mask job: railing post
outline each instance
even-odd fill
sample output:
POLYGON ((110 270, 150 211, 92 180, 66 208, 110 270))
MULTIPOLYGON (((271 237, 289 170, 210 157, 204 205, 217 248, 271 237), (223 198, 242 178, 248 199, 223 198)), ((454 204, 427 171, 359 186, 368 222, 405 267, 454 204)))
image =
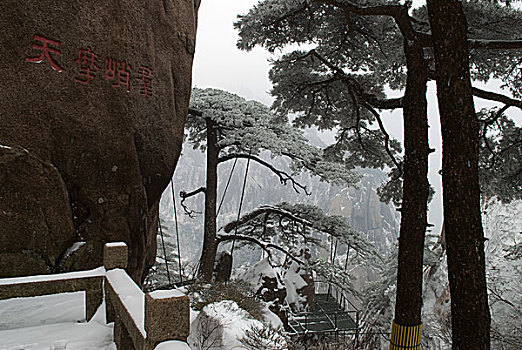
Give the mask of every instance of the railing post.
POLYGON ((334 315, 335 329, 335 340, 337 344, 338 341, 338 326, 337 313, 336 311, 334 315))
POLYGON ((140 349, 136 349, 132 340, 125 326, 121 320, 116 320, 114 324, 114 329, 113 333, 114 341, 117 346, 117 350, 142 350, 140 349))
POLYGON ((356 330, 355 339, 355 343, 356 347, 358 345, 359 333, 359 311, 356 311, 356 330))
POLYGON ((89 281, 89 285, 85 291, 85 308, 86 320, 89 321, 93 317, 97 310, 103 302, 103 278, 98 278, 100 279, 95 280, 91 283, 89 281))
POLYGON ((103 263, 106 271, 117 268, 126 269, 128 262, 128 250, 127 245, 123 242, 114 242, 112 243, 106 243, 104 247, 103 263))
POLYGON ((147 344, 144 350, 152 350, 159 343, 168 340, 177 340, 186 341, 190 331, 189 297, 186 295, 176 290, 167 290, 163 291, 156 291, 145 295, 145 329, 147 336, 147 344))
MULTIPOLYGON (((106 271, 117 268, 123 269, 127 268, 128 260, 128 249, 126 244, 122 242, 116 242, 112 243, 106 243, 104 247, 103 257, 103 261, 104 267, 106 271)), ((116 322, 116 317, 114 309, 110 301, 107 291, 105 291, 106 311, 106 323, 116 322)))

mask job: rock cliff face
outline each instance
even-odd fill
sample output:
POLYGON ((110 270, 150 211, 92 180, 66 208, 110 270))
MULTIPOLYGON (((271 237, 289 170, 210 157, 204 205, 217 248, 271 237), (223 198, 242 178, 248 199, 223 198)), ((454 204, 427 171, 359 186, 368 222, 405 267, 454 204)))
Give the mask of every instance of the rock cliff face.
POLYGON ((49 0, 3 0, 0 22, 2 45, 0 52, 0 146, 0 178, 0 277, 90 268, 100 264, 103 243, 110 241, 125 241, 130 247, 129 270, 135 280, 141 281, 145 270, 154 262, 157 219, 160 196, 171 177, 180 152, 191 84, 191 75, 199 0, 109 0, 100 2, 49 0))
POLYGON ((328 213, 334 215, 340 215, 346 217, 354 229, 365 234, 369 240, 373 242, 382 254, 388 254, 392 244, 396 241, 399 229, 399 216, 392 205, 381 202, 377 194, 377 189, 386 178, 385 174, 379 170, 371 169, 364 169, 360 171, 364 176, 358 188, 346 188, 342 189, 337 193, 330 197, 328 213))
MULTIPOLYGON (((248 176, 242 213, 247 213, 261 205, 277 204, 284 201, 292 203, 304 203, 317 205, 329 214, 345 216, 353 228, 366 235, 369 240, 373 242, 381 253, 388 254, 391 246, 398 238, 400 217, 393 205, 380 202, 375 190, 386 180, 386 174, 379 170, 365 169, 359 170, 365 175, 357 189, 335 186, 304 175, 299 177, 300 182, 305 184, 312 194, 308 196, 303 193, 297 195, 292 187, 281 185, 277 177, 256 164, 252 163, 248 176)), ((197 261, 200 256, 203 228, 203 195, 188 199, 185 204, 196 213, 194 218, 189 218, 187 215, 178 215, 183 259, 197 261)), ((174 178, 179 214, 183 212, 180 205, 179 191, 191 191, 205 185, 205 157, 201 152, 192 149, 192 145, 186 144, 174 178)), ((235 170, 218 218, 218 228, 238 218, 237 217, 245 171, 245 162, 239 161, 235 170)), ((161 205, 162 228, 173 237, 166 238, 175 245, 175 228, 171 190, 170 187, 163 197, 161 205)), ((232 164, 224 164, 219 167, 219 188, 218 197, 220 201, 229 176, 232 164)), ((244 255, 241 250, 234 252, 234 264, 240 264, 246 261, 255 262, 259 257, 246 250, 244 255)), ((285 164, 281 159, 271 159, 277 167, 284 168, 285 164)))

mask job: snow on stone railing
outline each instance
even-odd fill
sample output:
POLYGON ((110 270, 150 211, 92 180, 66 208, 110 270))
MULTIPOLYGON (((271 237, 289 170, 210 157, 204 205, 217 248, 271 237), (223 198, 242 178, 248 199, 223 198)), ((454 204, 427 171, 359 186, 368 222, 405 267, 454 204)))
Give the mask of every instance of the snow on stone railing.
POLYGON ((128 250, 125 243, 109 243, 104 246, 103 267, 91 270, 56 274, 0 279, 0 300, 13 298, 41 296, 46 295, 72 292, 85 291, 85 301, 86 319, 90 320, 103 301, 103 293, 105 289, 106 313, 107 323, 114 321, 114 340, 119 350, 190 350, 186 342, 190 330, 189 301, 188 296, 176 290, 166 291, 157 291, 145 294, 140 289, 124 270, 127 266, 128 256, 128 250))
POLYGON ((145 294, 140 289, 123 269, 126 267, 127 248, 125 245, 107 244, 104 251, 104 264, 107 271, 105 279, 105 293, 107 322, 115 321, 114 332, 114 340, 118 349, 133 350, 178 350, 189 349, 186 341, 190 331, 189 310, 189 297, 177 290, 165 291, 157 291, 145 294))
POLYGON ((171 340, 173 341, 166 341, 161 343, 156 346, 154 350, 191 350, 191 349, 186 342, 175 340, 171 340))
POLYGON ((0 300, 4 299, 39 296, 63 293, 85 291, 85 311, 86 319, 90 320, 103 301, 102 283, 105 272, 104 266, 93 270, 54 274, 0 279, 0 300))

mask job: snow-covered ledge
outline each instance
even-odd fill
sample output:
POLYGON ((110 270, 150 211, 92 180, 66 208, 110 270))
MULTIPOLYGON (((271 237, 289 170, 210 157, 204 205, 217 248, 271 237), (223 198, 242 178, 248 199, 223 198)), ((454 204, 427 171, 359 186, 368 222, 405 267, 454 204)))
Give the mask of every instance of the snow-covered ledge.
POLYGON ((120 255, 119 262, 104 260, 105 268, 107 269, 105 286, 107 313, 107 322, 115 321, 114 330, 114 340, 118 349, 133 350, 151 350, 158 349, 171 350, 188 349, 185 343, 190 331, 189 310, 189 297, 177 290, 161 291, 144 294, 141 290, 121 267, 126 260, 126 246, 119 244, 110 244, 105 247, 107 259, 120 255), (118 254, 110 254, 112 250, 118 250, 118 254), (115 267, 109 271, 110 266, 115 267))

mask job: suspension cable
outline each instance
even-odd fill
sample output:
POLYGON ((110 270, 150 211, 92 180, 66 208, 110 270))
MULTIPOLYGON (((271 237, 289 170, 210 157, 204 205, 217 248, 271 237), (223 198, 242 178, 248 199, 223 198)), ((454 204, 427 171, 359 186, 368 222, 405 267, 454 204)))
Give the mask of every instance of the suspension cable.
POLYGON ((164 237, 163 231, 162 229, 161 220, 159 216, 158 214, 158 224, 160 232, 162 242, 162 246, 164 255, 165 264, 167 273, 169 287, 171 284, 171 278, 168 264, 168 260, 166 252, 164 237))
POLYGON ((227 183, 222 196, 217 212, 216 215, 216 218, 218 214, 219 215, 224 199, 230 184, 232 176, 238 160, 238 158, 236 157, 233 164, 227 183))
MULTIPOLYGON (((240 201, 238 212, 237 221, 239 221, 241 214, 242 207, 243 203, 246 185, 249 168, 250 162, 250 156, 247 161, 242 191, 240 201)), ((233 238, 231 251, 231 255, 233 255, 235 244, 238 228, 238 224, 235 228, 234 238, 233 238)))
POLYGON ((177 245, 178 255, 179 275, 180 279, 180 284, 184 283, 183 282, 182 271, 182 266, 180 248, 179 231, 178 224, 178 220, 176 204, 174 186, 172 178, 170 182, 171 184, 172 199, 174 211, 175 224, 176 234, 177 245))

